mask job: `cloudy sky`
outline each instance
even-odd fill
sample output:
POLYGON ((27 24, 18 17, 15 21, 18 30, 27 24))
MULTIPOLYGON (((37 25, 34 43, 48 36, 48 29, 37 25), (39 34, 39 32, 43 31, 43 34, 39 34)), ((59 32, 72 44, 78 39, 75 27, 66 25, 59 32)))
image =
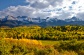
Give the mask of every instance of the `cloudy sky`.
POLYGON ((84 0, 0 0, 0 17, 5 17, 3 16, 11 15, 16 17, 17 16, 22 16, 35 17, 39 17, 43 18, 50 17, 55 17, 59 19, 65 19, 70 18, 74 16, 76 16, 78 18, 83 19, 84 15, 84 0))

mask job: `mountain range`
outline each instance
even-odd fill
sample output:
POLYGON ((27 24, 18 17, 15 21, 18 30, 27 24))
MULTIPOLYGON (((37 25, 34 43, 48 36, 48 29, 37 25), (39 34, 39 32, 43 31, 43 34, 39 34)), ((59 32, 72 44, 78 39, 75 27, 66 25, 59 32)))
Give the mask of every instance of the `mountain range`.
POLYGON ((82 20, 76 17, 73 17, 69 19, 61 20, 56 18, 46 17, 45 19, 39 18, 41 17, 33 18, 25 16, 19 16, 15 17, 10 15, 7 16, 3 17, 5 18, 0 18, 0 26, 6 26, 13 27, 18 26, 22 26, 27 25, 25 26, 34 25, 38 25, 43 27, 50 26, 56 26, 69 25, 84 25, 84 20, 82 20))

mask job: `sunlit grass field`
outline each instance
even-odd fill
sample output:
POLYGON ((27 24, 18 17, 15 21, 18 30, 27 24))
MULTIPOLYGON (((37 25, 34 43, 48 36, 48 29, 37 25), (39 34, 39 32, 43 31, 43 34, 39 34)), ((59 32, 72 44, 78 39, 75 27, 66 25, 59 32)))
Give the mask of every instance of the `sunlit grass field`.
MULTIPOLYGON (((72 40, 68 41, 70 40, 65 41, 59 40, 61 41, 57 41, 47 40, 37 40, 39 41, 43 44, 42 45, 46 46, 44 45, 50 45, 59 44, 59 42, 70 42, 72 40)), ((84 41, 84 40, 78 40, 77 43, 83 43, 84 41)))
POLYGON ((41 42, 42 42, 43 45, 53 45, 60 42, 61 41, 57 41, 47 40, 37 40, 41 42))

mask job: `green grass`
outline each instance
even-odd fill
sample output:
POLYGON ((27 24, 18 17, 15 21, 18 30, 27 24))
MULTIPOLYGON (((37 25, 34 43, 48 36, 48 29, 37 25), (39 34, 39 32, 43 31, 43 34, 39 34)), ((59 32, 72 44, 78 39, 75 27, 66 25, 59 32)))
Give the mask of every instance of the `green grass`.
MULTIPOLYGON (((62 41, 58 41, 46 40, 37 40, 39 41, 43 44, 42 45, 46 46, 44 45, 52 45, 57 44, 62 41)), ((84 40, 81 40, 76 42, 82 42, 80 43, 84 42, 84 40)), ((68 41, 63 41, 65 42, 69 42, 71 40, 66 40, 68 41)))
POLYGON ((49 40, 38 40, 41 41, 43 45, 53 45, 57 43, 59 43, 59 41, 55 41, 49 40))

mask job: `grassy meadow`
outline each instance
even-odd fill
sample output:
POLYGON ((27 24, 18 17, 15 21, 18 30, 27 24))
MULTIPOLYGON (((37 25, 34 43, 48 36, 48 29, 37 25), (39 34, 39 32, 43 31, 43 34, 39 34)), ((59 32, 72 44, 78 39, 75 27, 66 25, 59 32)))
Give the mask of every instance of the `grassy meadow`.
POLYGON ((46 27, 42 28, 44 27, 34 26, 21 26, 12 28, 6 27, 2 28, 1 26, 0 31, 0 55, 84 55, 84 26, 74 26, 68 25, 66 26, 60 26, 50 27, 46 27))

